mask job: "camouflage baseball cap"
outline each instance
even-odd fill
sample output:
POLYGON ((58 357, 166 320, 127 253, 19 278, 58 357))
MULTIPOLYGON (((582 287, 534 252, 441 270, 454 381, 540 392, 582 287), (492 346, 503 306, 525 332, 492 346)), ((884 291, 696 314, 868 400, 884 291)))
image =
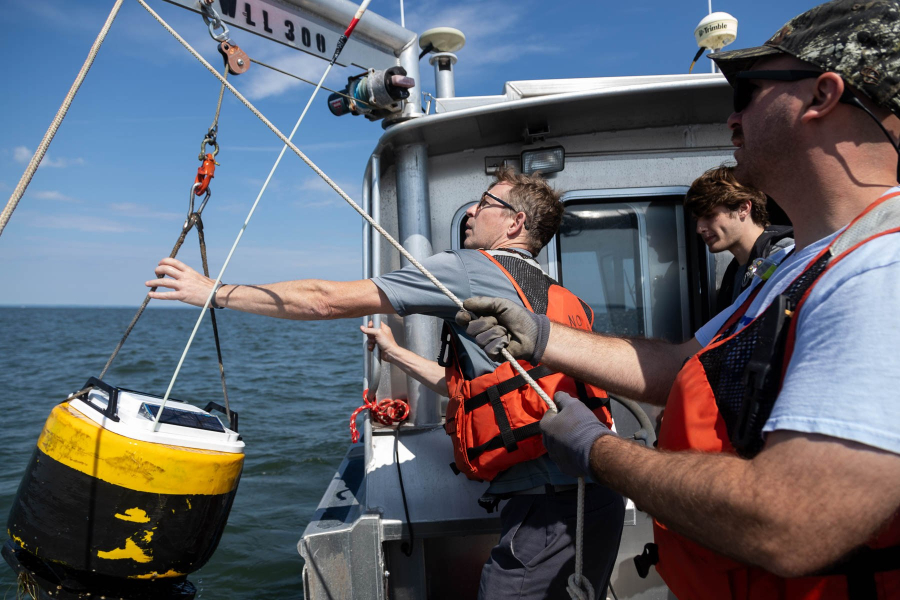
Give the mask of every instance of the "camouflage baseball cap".
POLYGON ((834 0, 818 6, 792 19, 761 47, 710 54, 730 83, 737 72, 749 70, 754 62, 762 58, 785 53, 828 71, 838 73, 846 82, 881 106, 890 109, 895 115, 900 116, 900 5, 897 0, 834 0))

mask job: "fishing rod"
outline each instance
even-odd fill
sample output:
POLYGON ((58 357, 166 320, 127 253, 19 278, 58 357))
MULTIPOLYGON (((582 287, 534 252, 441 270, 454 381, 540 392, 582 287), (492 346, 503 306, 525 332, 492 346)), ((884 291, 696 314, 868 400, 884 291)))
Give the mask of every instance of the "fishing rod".
MULTIPOLYGON (((279 154, 252 206, 232 246, 208 296, 199 316, 162 400, 160 409, 154 421, 153 430, 158 431, 160 418, 194 339, 201 323, 210 305, 213 295, 221 283, 222 278, 239 243, 259 203, 293 138, 300 125, 304 119, 317 94, 363 15, 372 0, 363 0, 355 15, 338 41, 333 55, 329 63, 279 154)), ((142 0, 138 0, 145 8, 159 20, 158 15, 142 0)))

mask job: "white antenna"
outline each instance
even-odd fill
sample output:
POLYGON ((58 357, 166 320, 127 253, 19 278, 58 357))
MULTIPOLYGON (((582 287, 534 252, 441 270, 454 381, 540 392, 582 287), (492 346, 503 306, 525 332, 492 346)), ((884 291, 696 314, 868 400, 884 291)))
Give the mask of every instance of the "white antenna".
MULTIPOLYGON (((715 63, 716 62, 710 61, 711 63, 711 73, 715 73, 717 71, 717 67, 715 63)), ((708 15, 711 15, 713 11, 712 10, 712 0, 708 0, 708 15)))
MULTIPOLYGON (((713 53, 730 44, 737 38, 738 20, 726 12, 714 12, 703 18, 695 29, 694 33, 697 44, 701 49, 709 49, 713 53)), ((711 69, 713 73, 718 72, 714 62, 711 69)))
POLYGON ((405 28, 405 19, 404 8, 404 4, 403 0, 400 0, 400 11, 401 23, 401 27, 405 28))

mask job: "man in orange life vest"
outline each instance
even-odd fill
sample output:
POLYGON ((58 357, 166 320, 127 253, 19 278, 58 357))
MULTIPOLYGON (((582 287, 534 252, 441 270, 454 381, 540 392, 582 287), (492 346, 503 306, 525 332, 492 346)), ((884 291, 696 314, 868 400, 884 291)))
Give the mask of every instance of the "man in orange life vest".
MULTIPOLYGON (((223 285, 213 293, 213 306, 284 318, 307 320, 345 318, 376 314, 422 314, 443 318, 449 327, 447 370, 408 351, 398 364, 429 387, 449 396, 446 431, 452 436, 457 468, 472 479, 491 481, 483 500, 494 507, 499 500, 509 498, 501 512, 502 534, 482 572, 479 598, 564 598, 567 578, 574 570, 576 479, 562 473, 546 454, 540 439, 539 418, 548 409, 505 360, 494 361, 453 321, 458 307, 417 269, 411 266, 372 279, 350 282, 307 280, 261 285, 223 285)), ((579 322, 589 331, 594 317, 590 307, 545 275, 534 258, 559 229, 563 210, 558 194, 543 178, 502 171, 493 185, 467 211, 465 250, 438 253, 421 263, 459 298, 483 295, 502 296, 515 305, 566 322, 579 322)), ((621 496, 600 485, 591 484, 586 495, 585 551, 595 558, 583 572, 599 595, 604 593, 615 559, 624 519, 624 504, 621 496)), ((178 300, 202 307, 215 283, 178 260, 165 258, 155 271, 160 278, 146 284, 173 290, 150 293, 153 298, 178 300)), ((594 421, 612 424, 605 392, 533 364, 524 365, 550 394, 560 389, 581 398, 594 421)))
POLYGON ((794 225, 796 246, 765 281, 758 277, 731 307, 679 346, 653 340, 615 338, 573 330, 526 312, 500 299, 474 298, 464 303, 479 319, 463 312, 459 318, 480 343, 494 351, 504 345, 516 356, 560 370, 619 394, 666 406, 657 452, 617 437, 563 394, 557 394, 560 413, 542 418, 545 445, 558 465, 571 475, 588 475, 629 497, 655 518, 655 546, 644 550, 675 595, 682 600, 865 598, 900 598, 900 401, 900 310, 900 196, 897 141, 900 129, 900 4, 894 0, 835 0, 794 18, 761 47, 711 55, 734 88, 734 111, 729 119, 739 180, 777 198, 794 225))

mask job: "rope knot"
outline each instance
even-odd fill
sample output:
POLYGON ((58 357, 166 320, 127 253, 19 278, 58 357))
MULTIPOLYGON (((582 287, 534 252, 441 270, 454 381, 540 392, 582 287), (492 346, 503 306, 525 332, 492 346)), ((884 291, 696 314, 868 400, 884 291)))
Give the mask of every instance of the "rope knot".
POLYGON ((585 577, 573 573, 568 579, 566 588, 569 595, 572 600, 592 600, 596 597, 595 592, 589 580, 585 577))
POLYGON ((403 421, 409 416, 409 406, 405 401, 397 399, 383 399, 380 401, 370 400, 368 396, 368 388, 363 392, 363 398, 364 404, 355 410, 350 417, 350 427, 352 443, 357 443, 360 436, 356 423, 357 416, 362 412, 370 409, 373 420, 385 426, 390 426, 403 421))

